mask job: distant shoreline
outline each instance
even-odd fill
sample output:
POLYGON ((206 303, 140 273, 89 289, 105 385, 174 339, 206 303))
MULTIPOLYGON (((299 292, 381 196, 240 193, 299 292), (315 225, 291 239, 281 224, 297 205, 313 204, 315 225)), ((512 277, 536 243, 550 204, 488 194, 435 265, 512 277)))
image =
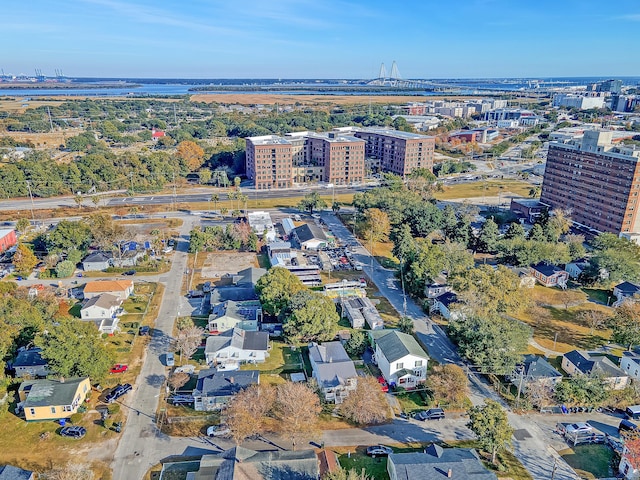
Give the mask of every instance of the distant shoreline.
POLYGON ((56 89, 107 89, 130 88, 138 88, 143 86, 139 84, 123 83, 83 83, 61 82, 40 83, 28 82, 0 82, 0 90, 23 90, 28 89, 33 90, 56 89))

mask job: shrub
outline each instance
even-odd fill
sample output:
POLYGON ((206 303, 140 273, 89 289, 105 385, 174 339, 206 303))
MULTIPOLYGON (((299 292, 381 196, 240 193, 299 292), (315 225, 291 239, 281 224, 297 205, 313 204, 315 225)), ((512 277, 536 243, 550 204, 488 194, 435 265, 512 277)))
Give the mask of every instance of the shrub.
POLYGON ((76 424, 78 424, 82 419, 83 415, 80 413, 75 413, 71 415, 70 419, 71 423, 76 424))
POLYGON ((116 403, 112 403, 114 404, 110 404, 107 408, 107 410, 110 415, 115 415, 113 414, 119 413, 120 409, 120 405, 116 403))

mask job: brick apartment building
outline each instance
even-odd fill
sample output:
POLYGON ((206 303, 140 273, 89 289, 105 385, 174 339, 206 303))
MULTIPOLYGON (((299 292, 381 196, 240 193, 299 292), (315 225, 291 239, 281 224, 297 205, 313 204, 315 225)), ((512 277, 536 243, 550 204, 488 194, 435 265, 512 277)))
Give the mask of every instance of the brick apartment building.
POLYGON ((638 215, 638 198, 640 190, 640 150, 633 146, 617 145, 612 144, 612 131, 586 130, 582 138, 565 143, 555 142, 550 143, 540 202, 552 208, 570 209, 573 223, 592 233, 609 232, 635 239, 640 235, 640 219, 638 215))
POLYGON ((410 173, 417 168, 432 170, 435 142, 433 137, 381 128, 363 128, 345 127, 327 133, 299 132, 288 134, 284 137, 273 135, 246 138, 247 177, 253 180, 257 189, 284 188, 292 186, 293 182, 298 183, 322 181, 339 185, 346 185, 363 181, 367 172, 373 172, 379 170, 388 171, 404 176, 410 173))

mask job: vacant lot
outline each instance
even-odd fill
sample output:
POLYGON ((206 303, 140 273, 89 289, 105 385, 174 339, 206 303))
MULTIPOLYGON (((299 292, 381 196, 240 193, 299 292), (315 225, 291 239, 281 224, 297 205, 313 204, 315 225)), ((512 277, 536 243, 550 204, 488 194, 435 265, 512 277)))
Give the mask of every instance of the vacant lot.
POLYGON ((196 265, 196 275, 193 282, 194 286, 201 282, 196 277, 200 274, 201 279, 207 279, 218 278, 227 273, 236 273, 250 267, 258 267, 258 261, 256 253, 250 252, 217 252, 215 253, 200 253, 198 256, 198 265, 196 265))
POLYGON ((510 180, 501 180, 499 181, 481 181, 448 186, 444 186, 444 192, 435 193, 435 197, 439 200, 446 200, 464 198, 496 197, 500 194, 505 202, 509 196, 527 197, 531 188, 530 184, 522 181, 510 180))

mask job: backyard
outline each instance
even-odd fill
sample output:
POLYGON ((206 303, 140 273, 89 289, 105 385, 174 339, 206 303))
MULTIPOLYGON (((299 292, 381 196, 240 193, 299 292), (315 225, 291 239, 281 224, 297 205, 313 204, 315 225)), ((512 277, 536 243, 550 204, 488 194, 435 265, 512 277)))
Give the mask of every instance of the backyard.
POLYGON ((593 444, 595 445, 580 445, 559 452, 566 462, 584 479, 594 479, 614 477, 615 473, 612 467, 612 461, 614 457, 614 452, 608 445, 593 444))

